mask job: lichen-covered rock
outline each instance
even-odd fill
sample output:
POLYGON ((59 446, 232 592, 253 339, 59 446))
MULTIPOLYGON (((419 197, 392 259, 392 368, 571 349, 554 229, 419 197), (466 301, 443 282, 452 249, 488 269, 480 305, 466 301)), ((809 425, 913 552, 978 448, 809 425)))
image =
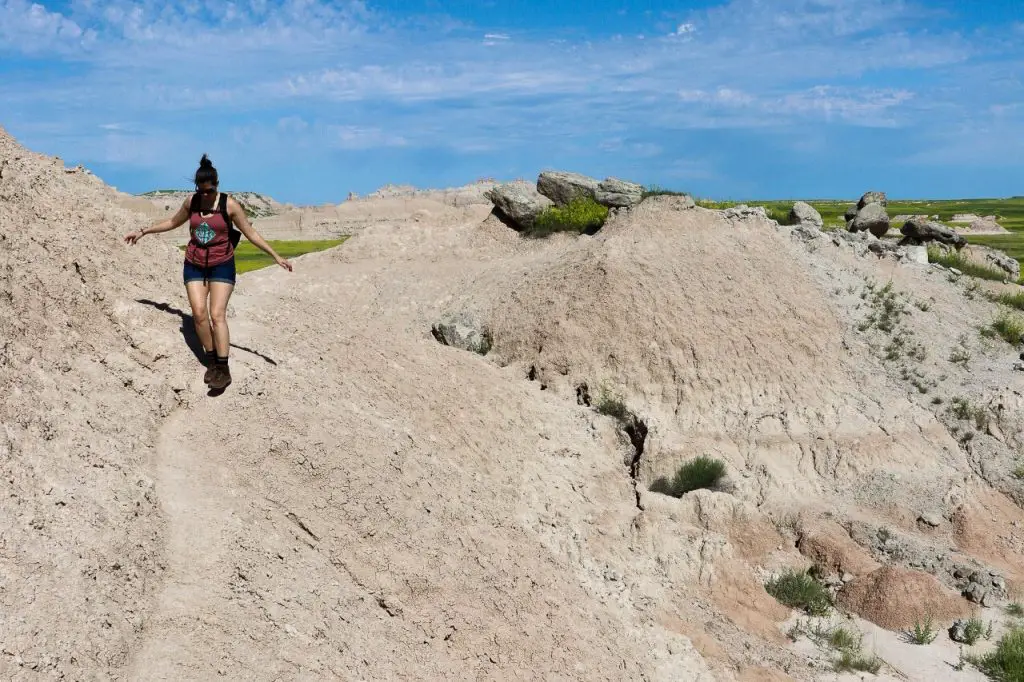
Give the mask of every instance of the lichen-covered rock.
POLYGON ((539 175, 536 185, 537 192, 546 197, 559 206, 569 204, 573 199, 580 198, 596 199, 599 184, 596 179, 577 173, 554 171, 546 171, 539 175))
POLYGON ((869 191, 862 196, 857 205, 857 210, 859 211, 871 204, 877 204, 883 207, 883 208, 887 206, 887 198, 884 192, 869 191))
POLYGON ((487 354, 491 350, 493 343, 492 336, 487 326, 474 316, 467 313, 447 314, 442 320, 434 324, 431 331, 435 339, 442 344, 483 355, 487 354))
POLYGON ((604 206, 616 208, 626 208, 636 205, 643 199, 643 187, 638 184, 614 178, 608 178, 597 185, 595 196, 596 201, 604 206))

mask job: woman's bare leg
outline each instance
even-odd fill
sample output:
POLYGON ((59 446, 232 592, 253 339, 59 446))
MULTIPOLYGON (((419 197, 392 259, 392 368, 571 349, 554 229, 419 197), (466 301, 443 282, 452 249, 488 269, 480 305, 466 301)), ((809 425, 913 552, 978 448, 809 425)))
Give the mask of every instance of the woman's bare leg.
POLYGON ((218 358, 229 358, 230 336, 226 318, 226 313, 228 302, 235 286, 222 282, 210 282, 210 315, 212 322, 213 336, 218 358))
POLYGON ((209 353, 214 351, 214 338, 211 328, 209 308, 207 304, 207 299, 210 292, 210 285, 197 281, 193 281, 186 284, 187 293, 192 312, 194 326, 198 337, 205 351, 209 353))

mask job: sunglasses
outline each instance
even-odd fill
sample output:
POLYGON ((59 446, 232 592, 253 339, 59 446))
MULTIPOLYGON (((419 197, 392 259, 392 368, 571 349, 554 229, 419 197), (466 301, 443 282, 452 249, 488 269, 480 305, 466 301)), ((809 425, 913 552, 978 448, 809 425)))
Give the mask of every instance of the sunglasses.
POLYGON ((215 194, 217 190, 216 186, 205 188, 201 188, 197 186, 196 190, 198 194, 206 196, 215 194))

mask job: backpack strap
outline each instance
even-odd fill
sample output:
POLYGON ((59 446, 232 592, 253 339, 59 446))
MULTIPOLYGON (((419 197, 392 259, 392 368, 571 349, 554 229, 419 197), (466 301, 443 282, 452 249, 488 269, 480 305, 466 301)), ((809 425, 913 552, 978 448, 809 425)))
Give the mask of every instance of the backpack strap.
POLYGON ((219 201, 219 210, 228 228, 229 239, 233 248, 237 246, 241 238, 242 234, 234 225, 227 208, 227 203, 228 195, 221 193, 219 201))
POLYGON ((199 212, 199 197, 198 193, 193 193, 190 202, 189 210, 190 214, 199 212))

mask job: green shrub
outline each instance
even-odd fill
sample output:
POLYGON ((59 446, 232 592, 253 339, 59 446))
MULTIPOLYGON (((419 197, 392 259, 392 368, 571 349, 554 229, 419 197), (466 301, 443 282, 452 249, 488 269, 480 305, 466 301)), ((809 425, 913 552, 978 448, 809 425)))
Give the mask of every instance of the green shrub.
POLYGON ((651 486, 651 490, 678 498, 689 492, 699 489, 714 489, 726 473, 726 465, 722 462, 702 455, 688 462, 681 467, 671 481, 665 478, 660 478, 651 486))
POLYGON ((595 407, 599 413, 612 417, 622 422, 629 421, 631 414, 622 398, 608 389, 602 386, 600 394, 594 404, 595 407))
POLYGON ((605 224, 608 214, 608 208, 598 203, 594 199, 587 197, 580 197, 563 206, 553 206, 546 209, 537 217, 533 226, 527 233, 529 236, 538 237, 546 236, 556 232, 571 232, 582 233, 595 231, 605 224))
POLYGON ((1024 618, 1024 605, 1019 602, 1012 602, 1005 607, 1006 613, 1011 616, 1017 618, 1024 618))
POLYGON ((964 629, 964 642, 970 646, 975 645, 986 633, 986 627, 980 618, 971 618, 967 623, 964 629))
POLYGON ((881 668, 882 664, 882 660, 878 657, 874 655, 869 655, 856 651, 847 650, 842 652, 838 659, 834 662, 834 668, 836 672, 851 672, 862 671, 877 674, 881 668))
POLYGON ((813 616, 822 616, 827 614, 832 604, 830 596, 825 587, 808 572, 803 572, 789 569, 765 584, 766 591, 781 603, 791 608, 800 609, 813 616))
POLYGON ((933 624, 933 619, 931 615, 927 615, 924 620, 916 619, 913 629, 907 632, 908 637, 913 644, 924 645, 929 644, 934 641, 938 633, 933 624))
POLYGON ((1024 335, 1024 319, 1005 311, 1000 313, 991 326, 991 330, 996 334, 1002 338, 1008 343, 1015 345, 1019 343, 1024 335))
POLYGON ((955 268, 967 275, 981 279, 1003 282, 1009 277, 1003 270, 971 261, 964 255, 956 251, 947 251, 931 245, 928 249, 928 258, 930 263, 937 263, 948 268, 955 268))
POLYGON ((646 198, 654 196, 684 196, 688 193, 673 190, 669 190, 658 185, 650 185, 645 187, 642 193, 642 198, 646 198))
POLYGON ((969 659, 974 665, 991 678, 1000 682, 1024 682, 1024 629, 1014 629, 1003 636, 997 645, 995 650, 985 655, 969 659))

